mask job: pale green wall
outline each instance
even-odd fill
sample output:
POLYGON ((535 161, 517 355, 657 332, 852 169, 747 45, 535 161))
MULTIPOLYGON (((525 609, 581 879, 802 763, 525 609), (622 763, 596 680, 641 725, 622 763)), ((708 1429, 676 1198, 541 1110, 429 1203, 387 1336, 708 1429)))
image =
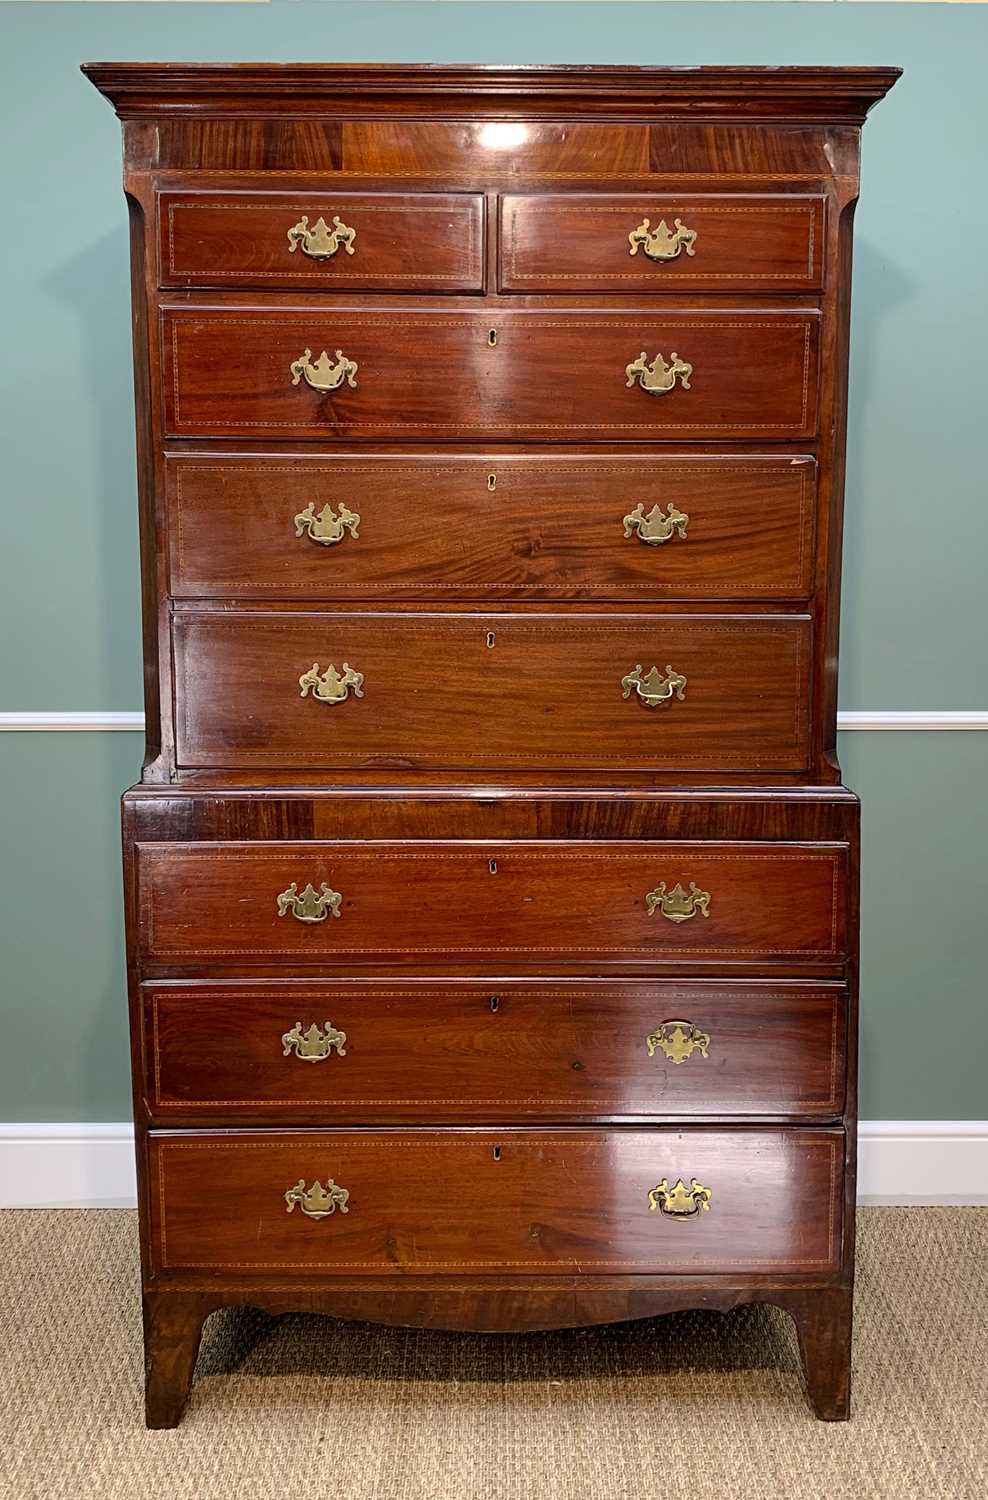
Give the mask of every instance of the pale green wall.
MULTIPOLYGON (((0 238, 0 475, 4 546, 0 552, 0 710, 132 709, 141 706, 126 236, 116 119, 77 71, 90 58, 698 63, 899 63, 907 74, 867 126, 857 240, 841 703, 845 709, 988 708, 988 640, 984 581, 988 534, 983 452, 988 310, 983 271, 988 235, 985 163, 988 6, 776 4, 275 4, 268 5, 0 4, 0 176, 3 228, 0 238)), ((981 944, 986 898, 988 736, 980 734, 853 734, 841 745, 847 781, 864 796, 862 1114, 872 1118, 980 1118, 987 1115, 988 998, 981 944)), ((0 785, 15 791, 4 800, 0 870, 0 1120, 111 1120, 128 1115, 116 798, 140 765, 140 741, 133 735, 0 735, 0 785)))

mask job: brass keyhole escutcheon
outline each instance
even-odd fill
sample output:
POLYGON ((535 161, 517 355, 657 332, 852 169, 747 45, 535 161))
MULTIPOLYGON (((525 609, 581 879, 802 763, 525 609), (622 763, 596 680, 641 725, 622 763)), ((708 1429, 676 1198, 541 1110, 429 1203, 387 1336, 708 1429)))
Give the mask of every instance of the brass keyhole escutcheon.
POLYGON ((489 873, 493 875, 497 873, 497 863, 496 859, 492 858, 489 861, 489 873))
POLYGON ((486 645, 488 649, 493 649, 495 644, 496 636, 495 632, 490 631, 486 635, 486 645))
POLYGON ((495 1013, 498 1011, 500 1003, 500 998, 497 994, 490 997, 489 1003, 491 1012, 495 1013))
POLYGON ((497 479, 496 473, 488 473, 487 480, 487 487, 490 492, 492 492, 496 489, 497 479))
POLYGON ((497 330, 491 327, 488 334, 488 343, 491 348, 496 347, 497 343, 497 330))
POLYGON ((494 1160, 500 1162, 502 1154, 502 1149, 500 1145, 493 1147, 493 1156, 494 1160))

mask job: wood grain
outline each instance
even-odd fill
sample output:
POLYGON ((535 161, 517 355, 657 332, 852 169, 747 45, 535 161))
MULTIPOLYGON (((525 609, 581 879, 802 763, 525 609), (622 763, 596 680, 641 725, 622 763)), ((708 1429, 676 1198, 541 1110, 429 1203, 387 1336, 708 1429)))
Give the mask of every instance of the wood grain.
POLYGON ((159 201, 161 285, 166 287, 303 288, 310 291, 405 290, 434 293, 484 290, 485 232, 484 198, 478 194, 294 193, 163 193, 159 201), (299 244, 293 251, 287 232, 305 217, 312 228, 320 218, 331 227, 336 217, 356 233, 350 254, 341 246, 332 258, 312 259, 299 244))
POLYGON ((459 436, 551 442, 682 437, 803 439, 815 433, 819 317, 808 311, 634 313, 363 311, 319 305, 308 309, 165 307, 161 318, 166 432, 175 436, 348 437, 434 441, 459 436), (324 394, 292 379, 290 367, 309 348, 313 359, 340 349, 359 366, 355 385, 324 394), (677 386, 658 397, 628 383, 624 372, 644 348, 650 362, 658 352, 668 361, 674 352, 694 367, 689 391, 677 386))
POLYGON ((146 956, 167 960, 226 959, 241 965, 272 958, 317 963, 357 956, 418 955, 438 964, 462 955, 523 954, 529 961, 578 955, 589 961, 675 958, 681 963, 744 959, 773 964, 800 959, 839 960, 847 949, 847 849, 842 846, 621 843, 602 841, 502 843, 493 840, 408 843, 141 844, 137 850, 141 948, 146 956), (341 917, 310 925, 278 915, 277 896, 294 882, 320 889, 323 882, 342 894, 341 917), (677 923, 646 911, 645 896, 662 881, 688 889, 691 881, 711 896, 710 915, 677 923))
POLYGON ((502 600, 807 599, 814 574, 816 467, 813 458, 646 453, 625 457, 566 450, 564 454, 400 455, 309 456, 270 452, 227 459, 203 452, 166 459, 172 593, 178 598, 281 598, 354 601, 371 599, 502 600), (294 520, 311 503, 319 515, 327 504, 337 516, 341 502, 360 518, 357 535, 328 546, 314 541, 294 520), (645 544, 622 519, 638 505, 666 513, 671 503, 688 516, 685 539, 674 532, 663 544, 645 544))
POLYGON ((148 984, 143 987, 148 1108, 153 1119, 173 1123, 209 1119, 309 1123, 344 1121, 495 1119, 696 1118, 778 1116, 817 1120, 839 1116, 843 1105, 846 993, 837 985, 607 981, 530 981, 374 981, 148 984), (665 1022, 686 1021, 709 1038, 706 1057, 697 1049, 685 1061, 670 1060, 655 1034, 665 1022), (281 1040, 297 1025, 342 1031, 346 1040, 320 1060, 301 1058, 281 1040))
POLYGON ((177 725, 177 760, 185 767, 278 766, 512 769, 633 767, 695 770, 802 769, 807 760, 810 623, 806 617, 648 616, 341 614, 189 612, 176 616, 173 627, 176 682, 181 708, 177 725), (328 704, 302 692, 299 681, 315 664, 323 674, 333 662, 340 673, 344 663, 363 675, 362 696, 328 704), (685 675, 684 697, 649 707, 622 682, 637 665, 685 675))
POLYGON ((733 1271, 827 1274, 838 1266, 843 1143, 840 1130, 546 1130, 341 1131, 150 1137, 153 1264, 160 1275, 221 1269, 225 1274, 433 1272, 495 1274, 516 1270, 537 1276, 562 1270, 729 1274, 733 1271), (288 1208, 283 1194, 297 1183, 330 1178, 349 1191, 348 1212, 316 1221, 288 1208), (664 1178, 671 1184, 696 1178, 713 1193, 709 1209, 683 1222, 649 1209, 648 1193, 664 1178))
POLYGON ((713 195, 669 196, 660 192, 617 195, 581 194, 505 195, 499 201, 499 287, 504 291, 635 292, 734 290, 743 292, 805 290, 820 286, 823 264, 823 198, 793 195, 713 195), (650 260, 640 244, 632 255, 628 235, 647 219, 653 233, 663 221, 671 232, 678 221, 696 234, 695 243, 669 261, 650 260))

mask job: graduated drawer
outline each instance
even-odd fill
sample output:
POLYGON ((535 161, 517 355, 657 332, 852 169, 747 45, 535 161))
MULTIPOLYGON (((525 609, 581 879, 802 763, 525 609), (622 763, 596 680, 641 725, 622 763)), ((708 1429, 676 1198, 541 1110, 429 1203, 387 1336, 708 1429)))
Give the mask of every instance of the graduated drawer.
POLYGON ((566 1129, 431 1129, 152 1135, 149 1145, 152 1262, 155 1272, 222 1271, 369 1274, 634 1271, 642 1273, 833 1272, 839 1264, 844 1137, 840 1130, 792 1129, 566 1129))
POLYGON ((799 291, 822 286, 824 201, 821 197, 697 194, 682 196, 644 192, 627 194, 508 195, 501 200, 499 227, 499 288, 504 291, 618 292, 719 290, 752 292, 799 291))
POLYGON ((806 599, 813 585, 816 465, 812 457, 649 455, 603 458, 586 451, 572 456, 340 457, 171 455, 166 461, 172 594, 177 597, 402 598, 595 598, 637 601, 651 598, 806 599))
POLYGON ((159 200, 160 250, 160 285, 167 287, 236 287, 442 292, 482 291, 484 286, 484 199, 480 194, 296 193, 227 193, 211 192, 163 193, 159 200))
POLYGON ((153 1117, 164 1120, 213 1111, 309 1120, 479 1115, 491 1118, 781 1116, 818 1119, 840 1115, 844 1099, 846 992, 840 985, 612 981, 378 982, 351 980, 319 983, 145 984, 142 988, 147 1101, 153 1117))
POLYGON ((465 769, 652 768, 712 771, 801 770, 808 760, 811 622, 808 616, 567 615, 230 612, 185 610, 173 620, 177 758, 183 767, 465 769))
POLYGON ((811 310, 594 313, 581 311, 355 311, 351 309, 215 308, 186 306, 163 308, 162 348, 165 431, 176 436, 423 438, 458 437, 557 441, 691 437, 800 439, 815 433, 819 314, 811 310), (675 382, 657 395, 642 387, 646 365, 675 382), (693 367, 686 390, 671 360, 693 367))
POLYGON ((645 841, 424 841, 398 842, 138 843, 139 946, 147 959, 323 962, 329 959, 395 955, 447 961, 460 955, 589 956, 618 960, 838 962, 845 954, 847 937, 846 844, 700 843, 645 841))

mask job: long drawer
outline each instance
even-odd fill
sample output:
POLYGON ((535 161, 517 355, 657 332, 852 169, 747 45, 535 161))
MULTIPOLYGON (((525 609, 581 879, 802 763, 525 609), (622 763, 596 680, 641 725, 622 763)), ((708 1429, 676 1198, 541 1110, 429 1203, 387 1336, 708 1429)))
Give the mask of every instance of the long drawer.
POLYGON ((807 766, 812 626, 809 616, 287 613, 186 610, 173 617, 177 758, 182 767, 434 768, 491 769, 630 768, 717 772, 798 771, 807 766))
POLYGON ((847 951, 847 845, 836 844, 730 843, 643 841, 419 841, 412 842, 142 843, 137 846, 140 948, 148 959, 319 962, 384 955, 455 959, 458 955, 576 957, 616 961, 839 961, 847 951))
POLYGON ((657 1130, 407 1130, 151 1135, 151 1259, 158 1274, 221 1269, 229 1273, 389 1274, 628 1271, 642 1273, 829 1273, 839 1266, 844 1137, 840 1130, 670 1129, 657 1130))
POLYGON ((587 194, 506 195, 500 203, 499 286, 505 291, 634 293, 648 291, 799 291, 820 286, 822 280, 824 199, 810 195, 704 194, 587 194))
POLYGON ((253 287, 265 289, 417 291, 431 293, 481 291, 484 286, 484 198, 481 194, 305 193, 196 192, 164 192, 159 199, 160 249, 160 284, 169 287, 253 287))
POLYGON ((807 599, 813 585, 816 464, 811 456, 656 454, 601 458, 587 451, 571 455, 400 456, 172 455, 165 461, 172 594, 179 597, 350 599, 581 598, 639 601, 652 598, 807 599))
POLYGON ((142 986, 146 1098, 153 1117, 168 1121, 208 1112, 321 1122, 402 1117, 571 1118, 781 1116, 819 1120, 840 1114, 844 1095, 846 991, 837 984, 524 980, 416 982, 340 980, 329 982, 150 983, 142 986))
POLYGON ((447 437, 564 441, 700 437, 798 440, 815 434, 819 316, 814 310, 651 312, 355 311, 349 308, 226 308, 183 305, 161 311, 165 432, 176 436, 349 437, 435 441, 447 437))

